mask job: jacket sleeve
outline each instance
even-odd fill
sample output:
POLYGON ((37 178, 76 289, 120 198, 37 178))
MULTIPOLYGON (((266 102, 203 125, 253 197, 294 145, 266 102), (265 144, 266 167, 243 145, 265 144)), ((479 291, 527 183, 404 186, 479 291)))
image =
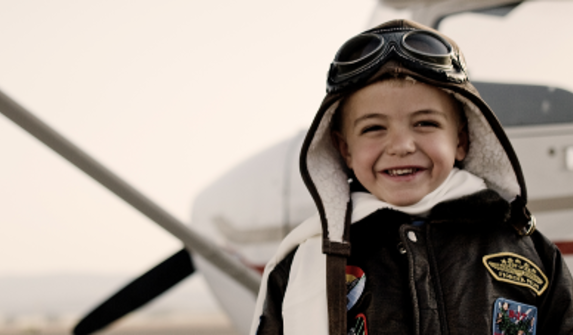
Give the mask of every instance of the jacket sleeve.
POLYGON ((548 275, 549 285, 545 293, 540 297, 541 299, 539 306, 539 321, 537 329, 537 334, 573 334, 573 280, 570 272, 558 248, 551 242, 544 237, 540 236, 543 241, 537 241, 537 244, 542 243, 542 248, 548 261, 546 269, 552 269, 548 275))
POLYGON ((267 292, 262 312, 256 334, 259 335, 283 335, 283 330, 282 307, 284 297, 289 279, 290 269, 297 249, 295 249, 280 262, 271 272, 268 277, 267 286, 267 292))

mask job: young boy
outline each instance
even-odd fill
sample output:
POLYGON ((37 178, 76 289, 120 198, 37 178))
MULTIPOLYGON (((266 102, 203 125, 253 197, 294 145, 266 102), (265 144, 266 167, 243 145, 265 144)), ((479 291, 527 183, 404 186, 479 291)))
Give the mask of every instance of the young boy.
POLYGON ((316 203, 318 215, 304 222, 285 239, 265 270, 251 333, 255 334, 536 334, 571 334, 573 329, 572 279, 556 247, 535 229, 535 220, 526 209, 526 188, 517 158, 499 122, 468 80, 464 60, 456 44, 436 31, 413 22, 400 20, 386 23, 351 39, 342 46, 330 67, 327 95, 308 133, 301 152, 301 173, 316 203))

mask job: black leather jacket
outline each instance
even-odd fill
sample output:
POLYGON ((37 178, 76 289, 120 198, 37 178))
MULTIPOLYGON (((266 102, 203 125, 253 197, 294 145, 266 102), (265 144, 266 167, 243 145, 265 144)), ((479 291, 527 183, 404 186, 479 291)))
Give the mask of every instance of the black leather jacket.
MULTIPOLYGON (((436 205, 428 217, 422 220, 394 210, 380 210, 352 225, 350 233, 351 253, 347 265, 358 267, 364 271, 366 278, 363 292, 347 313, 349 334, 359 315, 363 318, 368 334, 493 334, 493 326, 502 320, 493 312, 496 299, 502 298, 537 307, 536 334, 573 334, 572 278, 558 249, 540 233, 536 232, 529 236, 520 236, 511 224, 510 205, 493 191, 487 190, 463 198, 436 205), (515 262, 515 266, 508 266, 506 261, 515 262)), ((280 263, 269 276, 267 296, 258 334, 282 334, 281 305, 288 280, 289 270, 296 249, 280 263)))

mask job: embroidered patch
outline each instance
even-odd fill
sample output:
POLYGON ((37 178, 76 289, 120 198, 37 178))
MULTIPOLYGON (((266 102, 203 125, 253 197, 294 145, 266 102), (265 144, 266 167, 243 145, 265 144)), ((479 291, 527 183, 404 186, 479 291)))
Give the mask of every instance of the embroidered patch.
POLYGON ((353 326, 350 329, 347 334, 350 335, 368 335, 366 320, 365 316, 361 313, 356 316, 354 320, 355 322, 353 326))
POLYGON ((493 320, 493 335, 536 335, 537 313, 537 307, 517 302, 503 298, 500 298, 496 300, 494 307, 493 320))
POLYGON ((522 256, 512 253, 505 252, 489 255, 483 257, 483 263, 491 274, 496 280, 512 284, 531 288, 537 295, 541 295, 548 286, 548 280, 544 273, 533 262, 522 256))
POLYGON ((346 276, 347 298, 347 310, 350 310, 356 303, 362 294, 364 290, 366 279, 364 272, 359 267, 348 265, 346 268, 346 276))

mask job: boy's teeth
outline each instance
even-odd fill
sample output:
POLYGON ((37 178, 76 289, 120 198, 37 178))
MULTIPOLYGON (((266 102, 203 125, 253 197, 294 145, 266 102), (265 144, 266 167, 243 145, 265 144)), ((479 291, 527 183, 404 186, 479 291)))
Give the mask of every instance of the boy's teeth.
POLYGON ((388 170, 389 175, 393 176, 397 176, 414 173, 416 169, 410 168, 406 169, 394 169, 388 170))

